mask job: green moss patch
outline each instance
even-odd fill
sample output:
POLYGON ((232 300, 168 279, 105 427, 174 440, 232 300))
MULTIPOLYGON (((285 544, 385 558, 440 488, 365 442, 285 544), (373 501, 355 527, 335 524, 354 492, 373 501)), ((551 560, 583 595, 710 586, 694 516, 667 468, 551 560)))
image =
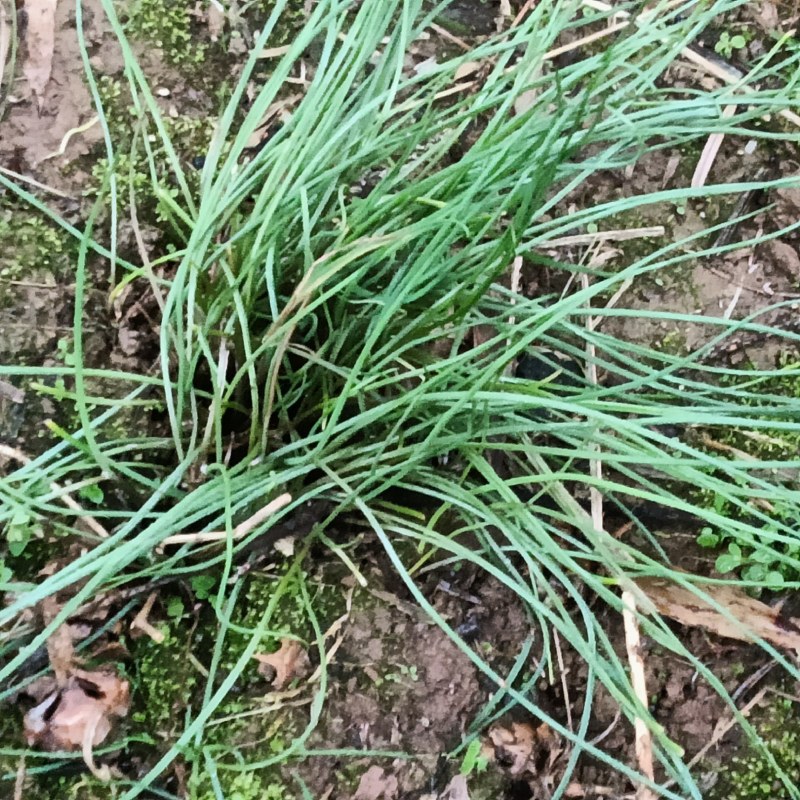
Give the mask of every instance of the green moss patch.
POLYGON ((757 727, 764 743, 761 748, 752 745, 731 759, 730 766, 724 768, 719 782, 710 795, 710 800, 774 800, 781 797, 788 797, 785 787, 774 765, 786 773, 796 785, 800 779, 800 730, 794 705, 790 700, 779 699, 768 708, 765 720, 757 727))

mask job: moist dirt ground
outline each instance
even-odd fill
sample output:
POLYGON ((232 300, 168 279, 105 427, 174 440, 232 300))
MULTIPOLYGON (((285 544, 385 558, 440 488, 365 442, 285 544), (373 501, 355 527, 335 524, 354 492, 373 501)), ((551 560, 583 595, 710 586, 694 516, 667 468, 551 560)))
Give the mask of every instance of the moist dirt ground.
MULTIPOLYGON (((239 782, 236 797, 300 797, 302 785, 316 798, 367 800, 410 798, 549 798, 573 752, 568 738, 509 705, 502 689, 420 609, 369 532, 357 530, 357 546, 348 553, 367 583, 361 587, 341 562, 326 556, 308 582, 325 598, 318 622, 335 643, 319 722, 305 746, 317 754, 239 782), (462 740, 481 729, 481 752, 465 753, 462 740), (490 721, 483 716, 488 702, 495 709, 490 721)), ((622 762, 635 765, 633 729, 602 689, 587 701, 587 666, 565 641, 547 642, 558 649, 559 672, 536 675, 543 634, 510 591, 487 575, 440 565, 418 577, 423 595, 472 651, 501 677, 515 669, 517 683, 550 719, 572 731, 590 701, 589 738, 622 762)), ((57 5, 56 36, 49 79, 37 95, 18 69, 0 107, 0 166, 65 220, 81 225, 98 191, 98 164, 105 156, 102 128, 96 121, 76 36, 74 6, 63 1, 57 5)), ((0 188, 0 363, 57 366, 69 358, 73 314, 75 242, 46 218, 0 188)), ((220 104, 215 92, 229 88, 259 20, 243 18, 235 30, 218 30, 201 3, 176 3, 181 13, 152 1, 146 23, 130 32, 137 55, 164 113, 182 133, 183 161, 202 157, 202 138, 220 104), (182 31, 156 26, 159 15, 182 31)), ((171 738, 196 684, 174 680, 169 661, 209 645, 204 629, 212 621, 207 608, 177 583, 160 589, 150 617, 169 631, 166 646, 142 636, 116 640, 135 686, 129 729, 143 736, 109 759, 120 774, 133 779, 146 772, 171 738)), ((628 308, 746 317, 780 299, 800 301, 800 236, 797 232, 635 283, 626 290, 628 308)), ((699 757, 696 773, 709 798, 768 797, 772 778, 758 761, 750 764, 766 794, 734 795, 729 771, 735 757, 746 758, 748 745, 725 703, 691 663, 644 641, 650 708, 688 760, 699 757)), ((622 264, 648 249, 738 216, 750 215, 734 229, 734 242, 778 230, 800 218, 800 189, 770 193, 698 201, 679 207, 662 202, 619 222, 619 228, 664 226, 655 238, 605 244, 590 256, 622 264)), ((674 624, 673 629, 703 665, 710 667, 741 710, 769 735, 794 728, 797 687, 784 681, 762 650, 674 624)), ((320 664, 311 650, 294 665, 301 680, 291 689, 277 688, 274 672, 254 669, 237 690, 241 706, 260 699, 262 712, 244 717, 233 699, 219 734, 246 754, 269 754, 272 743, 290 741, 307 723, 318 684, 302 683, 320 664)), ((88 364, 155 371, 155 307, 130 294, 107 302, 114 279, 95 264, 84 308, 91 319, 83 349, 88 364)), ((44 420, 70 425, 54 381, 43 390, 31 381, 0 381, 0 440, 32 457, 54 441, 44 420)), ((566 201, 563 212, 604 200, 687 185, 697 164, 699 150, 653 153, 625 174, 611 171, 596 176, 566 201)), ((728 136, 724 141, 708 180, 735 183, 796 173, 800 164, 798 145, 787 141, 752 143, 728 136)), ((747 32, 747 47, 727 55, 733 66, 764 53, 775 30, 790 30, 799 22, 796 5, 765 2, 744 6, 707 36, 710 49, 723 33, 747 32)), ((108 98, 121 89, 123 60, 98 0, 83 3, 87 56, 108 98)), ((610 334, 679 352, 703 345, 709 329, 649 319, 644 315, 607 322, 610 334)), ((689 523, 664 521, 658 542, 675 565, 701 575, 712 572, 716 554, 700 548, 689 523)), ((602 763, 582 754, 566 796, 592 798, 633 796, 634 786, 602 763)), ((783 341, 751 333, 709 350, 707 358, 725 364, 774 365, 788 354, 783 341)), ((82 761, 72 759, 43 776, 28 776, 25 797, 102 797, 87 782, 82 761)), ((127 206, 120 222, 120 253, 155 256, 164 242, 152 208, 127 206)), ((501 3, 459 0, 442 24, 467 43, 495 31, 501 3)), ((30 702, 20 695, 3 709, 2 744, 10 752, 22 743, 22 715, 30 702)), ((276 564, 264 563, 246 577, 250 609, 257 609, 273 584, 276 564)), ((525 266, 522 289, 531 296, 563 287, 561 275, 525 266)), ((188 797, 190 780, 178 761, 153 789, 188 797)), ((597 603, 596 608, 621 659, 625 652, 623 621, 597 603)), ((763 321, 786 330, 797 330, 797 307, 790 302, 763 321)), ((4 755, 0 796, 11 798, 19 761, 4 755)), ((567 244, 547 253, 575 264, 588 257, 585 244, 567 244)), ((696 77, 689 66, 677 62, 663 78, 678 87, 696 77)), ((442 38, 409 55, 412 67, 453 42, 442 38)), ((24 41, 26 3, 19 4, 19 37, 24 41)), ((125 625, 145 600, 135 597, 125 625)), ((70 554, 50 553, 48 561, 63 562, 70 554)), ((162 425, 149 417, 130 424, 162 425)))

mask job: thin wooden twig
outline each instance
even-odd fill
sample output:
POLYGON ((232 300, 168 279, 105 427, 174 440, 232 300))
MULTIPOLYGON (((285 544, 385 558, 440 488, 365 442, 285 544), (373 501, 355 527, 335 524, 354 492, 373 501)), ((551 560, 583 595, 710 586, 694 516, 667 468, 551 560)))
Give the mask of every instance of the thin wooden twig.
POLYGON ((157 592, 153 591, 148 596, 144 604, 130 624, 130 628, 140 630, 152 639, 155 643, 160 644, 163 642, 165 637, 162 631, 152 625, 149 621, 149 615, 158 596, 157 592))
POLYGON ((578 234, 555 238, 538 244, 538 248, 590 245, 600 242, 611 241, 625 241, 649 237, 657 237, 665 235, 666 231, 663 225, 637 228, 600 231, 594 233, 578 234))
POLYGON ((277 497, 250 517, 241 523, 230 533, 226 531, 211 531, 194 533, 176 534, 165 538, 161 544, 169 545, 189 543, 208 543, 226 540, 229 536, 235 540, 242 538, 270 516, 290 503, 292 499, 291 494, 285 493, 277 497))
POLYGON ((65 155, 69 143, 74 135, 85 132, 99 122, 99 117, 95 115, 86 122, 67 131, 64 135, 57 150, 46 155, 38 163, 54 158, 65 155))
POLYGON ((573 724, 569 688, 558 632, 554 628, 553 632, 554 644, 556 652, 564 699, 564 705, 566 713, 567 723, 567 727, 570 731, 574 731, 573 724))
MULTIPOLYGON (((634 282, 634 278, 626 278, 614 294, 609 299, 605 306, 606 310, 610 310, 616 305, 619 300, 634 282)), ((606 317, 599 315, 592 317, 590 324, 591 329, 594 330, 599 326, 606 317)))
MULTIPOLYGON (((704 186, 713 165, 715 161, 724 138, 725 134, 720 132, 709 135, 694 172, 691 183, 691 188, 699 188, 704 186)), ((730 118, 735 112, 737 107, 734 105, 727 105, 723 111, 722 117, 725 119, 730 118)))
POLYGON ((435 23, 431 23, 430 28, 442 38, 447 40, 456 45, 466 52, 470 52, 473 48, 473 46, 469 44, 462 39, 456 36, 443 27, 435 23))
POLYGON ((16 181, 20 181, 53 195, 61 198, 70 199, 71 195, 34 179, 4 167, 0 166, 0 172, 16 181))
MULTIPOLYGON (((631 592, 623 590, 622 595, 626 650, 631 671, 631 682, 635 695, 645 709, 648 704, 648 699, 645 672, 635 598, 631 592)), ((654 778, 652 735, 644 719, 637 715, 634 720, 635 742, 635 751, 638 765, 642 773, 652 782, 654 778)), ((655 794, 646 784, 639 784, 636 793, 636 800, 655 800, 655 794)))
MULTIPOLYGON (((521 285, 521 279, 523 260, 522 256, 516 256, 513 260, 510 281, 510 288, 512 293, 512 297, 510 302, 512 306, 516 305, 516 295, 520 293, 521 285)), ((513 363, 509 363, 505 369, 505 374, 510 375, 513 370, 513 363)), ((509 326, 512 327, 516 324, 516 315, 509 316, 509 326)), ((511 340, 507 339, 506 345, 511 346, 511 340)))
MULTIPOLYGON (((101 538, 107 538, 109 533, 97 520, 86 512, 78 502, 73 499, 69 493, 56 482, 50 482, 49 487, 67 507, 76 512, 78 520, 101 538)), ((19 450, 4 444, 0 444, 0 455, 17 461, 25 465, 30 463, 31 459, 19 450)))
MULTIPOLYGON (((19 759, 15 780, 13 800, 23 800, 26 774, 26 758, 24 754, 22 754, 19 759)), ((0 62, 0 67, 3 65, 0 62)))
POLYGON ((730 319, 737 305, 743 290, 743 286, 739 283, 736 287, 732 298, 725 310, 722 319, 730 319))
MULTIPOLYGON (((623 607, 622 614, 625 634, 626 648, 631 674, 631 684, 635 695, 645 709, 648 705, 648 700, 644 664, 642 656, 641 640, 634 596, 632 592, 624 589, 621 596, 623 607)), ((644 719, 637 715, 634 720, 635 752, 640 771, 650 782, 654 782, 654 763, 651 731, 644 719)), ((603 495, 597 487, 602 478, 602 463, 599 445, 592 443, 590 446, 598 455, 590 459, 590 473, 593 479, 593 484, 590 490, 591 516, 594 528, 599 532, 604 532, 603 495)), ((586 349, 586 378, 593 385, 597 385, 598 380, 594 344, 587 340, 586 349)), ((656 800, 656 796, 648 786, 641 782, 636 789, 636 800, 656 800)), ((580 277, 583 289, 589 288, 589 276, 584 273, 580 277)), ((591 331, 593 319, 591 315, 587 315, 585 325, 591 331)))
POLYGON ((284 45, 282 46, 278 46, 261 50, 257 57, 259 59, 272 59, 284 56, 290 51, 292 45, 284 45))
POLYGON ((706 434, 703 434, 700 439, 701 443, 706 446, 713 449, 731 454, 744 461, 755 462, 758 458, 742 450, 721 442, 716 441, 706 434))
POLYGON ((595 784, 584 784, 573 782, 567 786, 563 796, 570 798, 587 798, 610 797, 615 797, 619 800, 623 800, 624 795, 620 796, 616 789, 595 784))
POLYGON ((580 49, 600 39, 605 38, 628 27, 630 22, 626 21, 613 24, 606 28, 592 33, 548 51, 543 58, 546 60, 551 60, 556 57, 565 53, 580 49))

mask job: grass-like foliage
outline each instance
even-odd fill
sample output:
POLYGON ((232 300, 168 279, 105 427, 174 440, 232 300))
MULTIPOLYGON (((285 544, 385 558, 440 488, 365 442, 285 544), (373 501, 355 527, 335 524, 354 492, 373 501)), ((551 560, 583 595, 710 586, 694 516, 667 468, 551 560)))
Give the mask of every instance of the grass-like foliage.
MULTIPOLYGON (((169 140, 153 94, 118 25, 111 0, 103 0, 124 52, 143 148, 156 137, 173 175, 168 188, 160 178, 152 186, 179 248, 154 264, 125 261, 91 232, 60 223, 79 239, 73 364, 59 369, 3 367, 0 376, 62 376, 72 383, 80 426, 39 457, 0 480, 0 520, 34 519, 73 529, 76 513, 59 503, 56 488, 92 478, 126 485, 142 502, 96 515, 114 534, 103 541, 86 537, 85 552, 55 574, 17 588, 0 613, 4 642, 0 682, 5 696, 17 687, 16 671, 74 609, 107 588, 144 577, 219 571, 227 578, 242 547, 317 496, 331 501, 333 510, 320 529, 334 530, 338 514, 358 512, 373 531, 411 591, 483 672, 503 682, 440 618, 416 585, 410 552, 473 562, 515 591, 539 626, 531 654, 545 670, 550 663, 552 631, 584 657, 589 669, 584 710, 573 731, 546 715, 513 683, 485 718, 516 701, 574 743, 569 766, 586 752, 638 780, 634 765, 619 763, 585 737, 597 683, 611 691, 628 719, 651 716, 633 696, 626 667, 597 616, 602 604, 621 610, 620 592, 638 575, 682 577, 663 559, 639 551, 596 528, 574 496, 575 487, 594 487, 618 510, 646 503, 685 511, 742 542, 781 554, 790 578, 800 566, 792 548, 800 496, 775 470, 799 465, 710 454, 679 432, 695 426, 796 436, 800 425, 789 399, 758 388, 781 370, 753 373, 705 365, 706 353, 736 332, 766 330, 759 320, 660 315, 714 331, 708 346, 676 356, 606 334, 603 320, 641 313, 605 302, 625 282, 720 254, 704 236, 665 245, 616 272, 547 262, 547 268, 584 273, 565 294, 524 299, 509 292, 507 275, 516 256, 546 266, 537 248, 554 237, 598 226, 644 204, 745 191, 750 184, 715 186, 616 200, 562 216, 563 199, 598 171, 624 168, 653 149, 679 146, 717 132, 781 138, 759 120, 788 106, 798 56, 763 61, 741 85, 782 85, 745 94, 735 86, 677 91, 659 80, 682 49, 735 2, 625 4, 633 23, 561 66, 549 55, 567 28, 582 36, 605 24, 608 14, 570 1, 538 2, 519 25, 412 78, 403 73, 404 54, 440 11, 418 0, 322 1, 244 113, 242 97, 286 2, 277 2, 222 114, 195 190, 169 140), (158 374, 132 374, 86 366, 83 356, 83 305, 89 259, 113 260, 118 285, 162 297, 158 374), (157 546, 176 531, 231 529, 281 491, 291 492, 293 504, 221 552, 190 544, 167 556, 157 546), (512 360, 539 346, 595 364, 607 379, 539 382, 509 376, 512 360), (313 78, 292 111, 259 149, 247 147, 269 109, 289 94, 285 81, 308 47, 316 53, 313 78), (56 591, 70 596, 58 618, 34 637, 23 625, 25 611, 56 591), (143 403, 159 406, 169 420, 169 436, 148 436, 134 413, 143 403), (478 59, 489 71, 457 89, 457 68, 478 59), (389 489, 417 504, 422 517, 384 500, 389 489), (428 522, 447 508, 447 533, 428 522), (761 499, 782 508, 781 519, 772 518, 761 499), (724 506, 700 502, 700 494, 724 498, 724 506), (602 476, 588 467, 600 458, 602 476), (513 110, 525 92, 525 110, 513 110)), ((148 775, 122 795, 135 798, 182 752, 203 752, 203 731, 271 624, 268 610, 234 667, 221 678, 215 652, 204 703, 187 720, 185 731, 148 775)), ((677 747, 651 722, 667 798, 701 797, 677 747)), ((642 614, 642 630, 665 647, 696 661, 658 616, 642 614)), ((234 582, 223 580, 215 598, 222 643, 239 593, 234 582)), ((306 733, 274 760, 303 756, 306 733)), ((324 679, 310 717, 312 727, 324 700, 324 679)), ((772 653, 791 675, 798 671, 780 652, 772 653)), ((704 664, 696 668, 724 693, 704 664)), ((128 192, 112 180, 113 199, 128 192)), ((570 768, 553 797, 563 796, 570 768)), ((775 331, 794 346, 799 336, 775 331)), ((109 161, 117 155, 107 135, 109 161)))

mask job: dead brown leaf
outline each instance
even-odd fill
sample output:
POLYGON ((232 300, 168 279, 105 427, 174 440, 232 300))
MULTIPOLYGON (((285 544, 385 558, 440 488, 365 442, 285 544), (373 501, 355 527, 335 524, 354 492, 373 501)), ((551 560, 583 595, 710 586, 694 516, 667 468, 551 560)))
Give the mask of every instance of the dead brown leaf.
MULTIPOLYGON (((62 623, 47 640, 47 651, 50 664, 53 669, 58 687, 65 685, 75 663, 75 652, 72 632, 68 623, 62 623)), ((43 599, 41 606, 41 611, 44 624, 48 626, 61 610, 60 605, 53 596, 43 599)))
POLYGON ((768 32, 772 32, 778 30, 780 26, 780 16, 776 5, 768 0, 763 0, 759 5, 760 10, 756 18, 764 30, 768 32))
POLYGON ((488 735, 494 747, 495 757, 509 768, 509 772, 513 775, 518 775, 525 771, 533 755, 534 750, 535 734, 533 728, 528 724, 512 723, 510 728, 495 726, 490 729, 488 735))
POLYGON ((477 72, 481 67, 481 63, 477 61, 465 61, 458 66, 454 74, 454 81, 457 82, 477 72))
POLYGON ((533 107, 537 100, 539 93, 539 91, 535 89, 531 89, 523 92, 514 100, 514 108, 515 116, 521 116, 533 107))
POLYGON ((800 620, 779 618, 779 611, 749 596, 743 590, 727 585, 706 585, 702 589, 713 601, 732 616, 733 620, 688 589, 674 582, 658 578, 640 578, 636 582, 662 615, 671 618, 684 625, 703 628, 724 637, 749 642, 758 637, 778 646, 800 652, 800 620))
POLYGON ((25 0, 25 8, 27 15, 26 48, 27 56, 23 65, 23 72, 40 108, 42 107, 44 91, 51 75, 55 36, 55 13, 58 0, 25 0))
POLYGON ((259 59, 272 59, 281 57, 290 51, 292 45, 284 45, 263 49, 258 56, 259 59))
POLYGON ((488 730, 490 745, 488 756, 507 768, 511 775, 521 775, 527 773, 541 777, 547 776, 562 751, 559 736, 544 722, 534 729, 530 724, 513 722, 508 728, 497 724, 488 730))
POLYGON ((510 0, 500 0, 499 7, 499 15, 495 18, 497 32, 500 33, 504 30, 506 21, 512 17, 512 11, 510 3, 510 0))
POLYGON ((257 127, 249 138, 246 147, 251 148, 259 146, 269 134, 271 128, 278 123, 283 123, 291 114, 291 110, 297 102, 303 96, 300 94, 293 94, 271 105, 257 127))
POLYGON ((42 701, 49 695, 55 692, 58 688, 57 682, 53 676, 46 675, 25 686, 24 690, 24 694, 38 704, 42 701))
POLYGON ((352 800, 391 800, 397 796, 398 786, 397 778, 393 775, 386 773, 384 769, 378 766, 371 766, 362 776, 352 800))
POLYGON ((309 666, 309 661, 307 653, 297 640, 284 638, 278 651, 269 654, 257 653, 252 656, 261 663, 257 671, 264 675, 270 675, 274 672, 272 679, 272 686, 278 690, 282 689, 294 678, 306 674, 309 666))
POLYGON ((220 7, 215 0, 211 0, 208 5, 206 17, 210 37, 213 43, 218 41, 224 29, 226 18, 224 11, 220 7))
POLYGON ((470 800, 466 777, 460 774, 453 777, 446 788, 439 796, 439 800, 470 800))
POLYGON ((24 716, 24 734, 29 746, 38 745, 49 751, 82 749, 85 762, 94 774, 104 778, 108 777, 107 771, 98 770, 93 763, 92 749, 102 743, 110 733, 113 720, 127 715, 129 708, 129 684, 113 672, 101 671, 75 671, 68 679, 65 685, 52 691, 24 716))

